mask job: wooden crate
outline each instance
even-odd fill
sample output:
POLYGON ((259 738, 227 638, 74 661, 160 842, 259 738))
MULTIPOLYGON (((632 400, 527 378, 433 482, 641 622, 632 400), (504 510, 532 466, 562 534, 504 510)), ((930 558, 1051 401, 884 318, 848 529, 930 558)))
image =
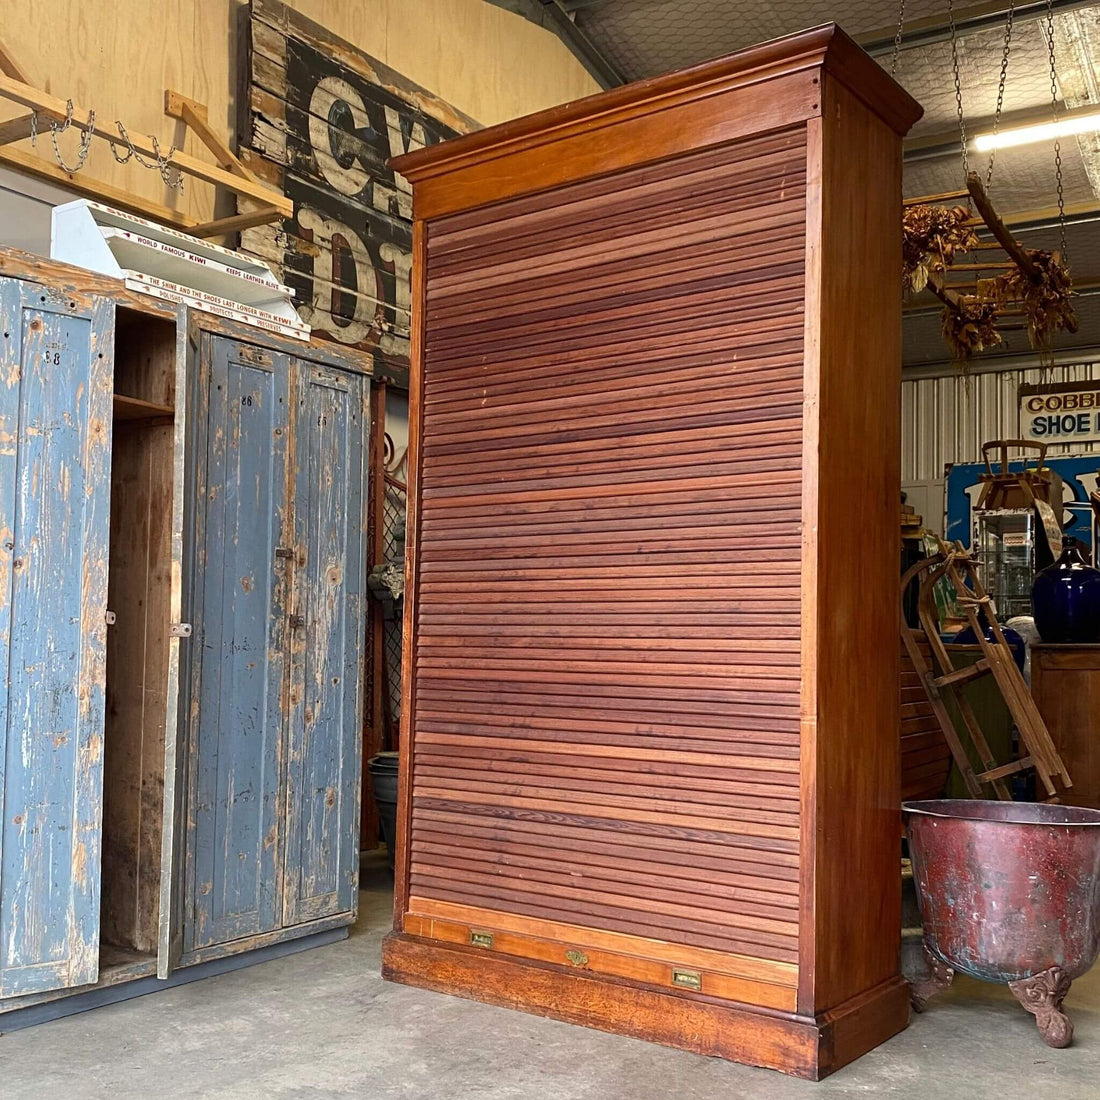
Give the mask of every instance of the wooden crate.
POLYGON ((386 977, 808 1076, 824 1075, 906 1026, 909 999, 897 971, 899 806, 897 557, 899 460, 901 139, 920 109, 838 29, 828 26, 413 153, 395 163, 414 185, 414 303, 406 653, 395 931, 383 946, 386 977))

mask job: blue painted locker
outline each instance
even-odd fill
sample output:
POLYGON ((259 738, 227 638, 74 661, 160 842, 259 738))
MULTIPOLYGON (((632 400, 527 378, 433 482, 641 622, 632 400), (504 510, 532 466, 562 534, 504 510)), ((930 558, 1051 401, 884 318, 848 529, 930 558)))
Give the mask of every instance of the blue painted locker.
POLYGON ((313 943, 352 922, 356 914, 365 624, 365 513, 369 362, 335 349, 295 344, 122 289, 112 280, 0 250, 0 848, 0 1032, 25 1015, 91 1005, 104 993, 192 967, 294 939, 313 943))
POLYGON ((301 361, 297 363, 296 477, 294 515, 297 556, 293 597, 297 610, 291 644, 291 699, 287 759, 287 839, 284 858, 284 923, 293 925, 351 909, 358 881, 361 664, 364 640, 365 515, 367 394, 363 377, 301 361))
POLYGON ((225 336, 206 335, 201 351, 196 403, 203 426, 196 439, 198 511, 195 536, 193 695, 197 700, 190 763, 190 825, 187 860, 190 901, 186 909, 185 956, 246 937, 350 912, 356 905, 361 754, 362 662, 365 627, 366 378, 225 336))
POLYGON ((114 304, 104 299, 51 290, 33 283, 1 279, 0 304, 3 328, 0 349, 0 662, 5 673, 0 681, 0 997, 71 987, 97 980, 99 959, 100 871, 113 366, 114 304))
POLYGON ((280 779, 286 706, 287 579, 292 565, 288 502, 289 357, 231 339, 208 337, 201 358, 199 409, 207 408, 197 492, 204 504, 196 534, 198 566, 194 594, 197 620, 192 652, 197 677, 198 721, 191 763, 192 829, 188 860, 193 892, 192 919, 183 946, 187 951, 279 928, 280 779))

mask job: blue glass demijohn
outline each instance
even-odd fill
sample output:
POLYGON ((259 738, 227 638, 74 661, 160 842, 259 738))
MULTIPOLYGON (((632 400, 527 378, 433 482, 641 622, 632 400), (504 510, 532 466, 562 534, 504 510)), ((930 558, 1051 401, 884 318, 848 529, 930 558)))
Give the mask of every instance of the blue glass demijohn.
POLYGON ((1031 596, 1036 627, 1044 643, 1064 644, 1075 643, 1079 644, 1100 643, 1100 571, 1087 564, 1076 545, 1068 543, 1058 560, 1039 573, 1034 580, 1031 596))

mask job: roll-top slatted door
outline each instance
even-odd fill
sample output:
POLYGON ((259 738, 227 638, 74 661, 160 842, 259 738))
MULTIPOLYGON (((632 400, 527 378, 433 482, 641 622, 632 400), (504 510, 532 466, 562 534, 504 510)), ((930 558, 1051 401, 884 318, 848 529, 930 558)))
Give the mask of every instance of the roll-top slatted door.
POLYGON ((570 941, 597 927, 633 937, 623 947, 652 957, 645 940, 730 954, 710 964, 794 989, 797 958, 799 831, 799 582, 806 173, 805 131, 802 127, 434 222, 428 230, 424 370, 411 911, 492 927, 496 913, 560 922, 570 941))
POLYGON ((828 26, 401 156, 393 166, 412 183, 414 207, 408 542, 394 930, 383 942, 384 977, 813 1077, 830 1072, 906 1026, 909 994, 900 974, 899 727, 899 677, 897 504, 899 479, 901 137, 920 110, 842 31, 828 26))

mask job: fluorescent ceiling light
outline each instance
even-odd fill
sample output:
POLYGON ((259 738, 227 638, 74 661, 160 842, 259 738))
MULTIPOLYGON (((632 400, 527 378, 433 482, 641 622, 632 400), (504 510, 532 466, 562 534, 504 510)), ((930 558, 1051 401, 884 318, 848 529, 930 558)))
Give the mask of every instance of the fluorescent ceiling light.
POLYGON ((988 151, 1053 140, 1057 138, 1100 130, 1100 110, 1087 112, 1075 113, 1056 122, 1043 123, 1007 129, 996 134, 987 133, 976 136, 972 147, 977 151, 988 151))

